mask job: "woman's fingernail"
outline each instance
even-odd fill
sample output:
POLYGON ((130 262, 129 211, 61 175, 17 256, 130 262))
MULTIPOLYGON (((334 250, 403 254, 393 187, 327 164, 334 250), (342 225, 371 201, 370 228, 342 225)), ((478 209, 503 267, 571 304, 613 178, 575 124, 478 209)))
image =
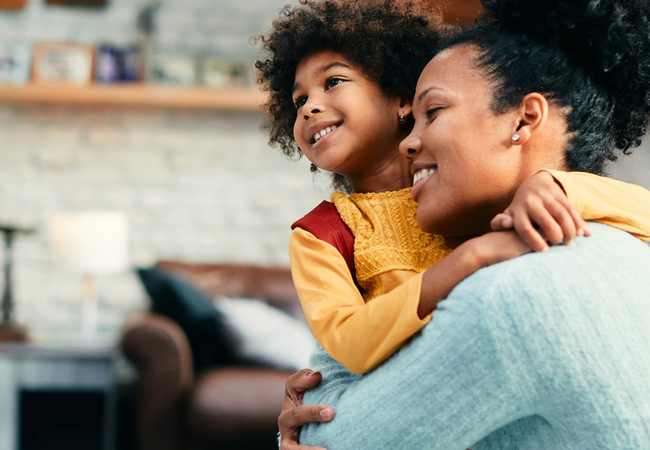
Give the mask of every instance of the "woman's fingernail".
POLYGON ((585 231, 583 230, 585 229, 578 229, 577 231, 577 235, 582 237, 583 236, 584 236, 585 231))
POLYGON ((309 374, 312 375, 318 375, 322 373, 319 371, 313 371, 309 374))
POLYGON ((331 417, 331 411, 329 408, 325 408, 320 411, 320 416, 324 419, 330 419, 331 417))

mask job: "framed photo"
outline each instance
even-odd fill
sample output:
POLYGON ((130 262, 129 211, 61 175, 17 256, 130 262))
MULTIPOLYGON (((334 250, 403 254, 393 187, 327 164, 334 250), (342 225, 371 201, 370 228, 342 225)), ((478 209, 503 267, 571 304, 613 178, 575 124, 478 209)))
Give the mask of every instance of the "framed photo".
POLYGON ((24 85, 29 81, 31 62, 31 47, 26 44, 0 44, 0 83, 6 83, 14 85, 24 85))
POLYGON ((93 78, 94 56, 94 48, 90 45, 74 43, 39 43, 34 46, 33 53, 33 80, 35 84, 44 85, 69 85, 82 86, 90 84, 93 78))
POLYGON ((176 86, 191 87, 197 85, 197 62, 192 56, 179 54, 157 54, 152 59, 152 77, 148 81, 155 83, 176 86))
POLYGON ((213 88, 231 88, 244 87, 249 85, 247 65, 242 62, 225 60, 217 58, 207 58, 201 61, 200 78, 200 84, 213 88))

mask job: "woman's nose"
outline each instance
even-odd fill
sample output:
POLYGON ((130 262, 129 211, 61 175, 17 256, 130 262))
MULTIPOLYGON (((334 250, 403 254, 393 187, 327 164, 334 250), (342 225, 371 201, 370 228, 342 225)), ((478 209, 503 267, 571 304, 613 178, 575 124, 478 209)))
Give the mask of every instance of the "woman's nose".
POLYGON ((421 149, 421 142, 419 138, 415 133, 414 129, 405 139, 400 142, 399 149, 400 153, 406 158, 412 161, 414 157, 421 149))

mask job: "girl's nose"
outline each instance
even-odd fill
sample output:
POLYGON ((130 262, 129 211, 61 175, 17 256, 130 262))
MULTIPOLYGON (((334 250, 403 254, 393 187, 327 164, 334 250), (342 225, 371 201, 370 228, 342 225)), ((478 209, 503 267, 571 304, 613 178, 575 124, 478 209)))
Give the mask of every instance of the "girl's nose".
POLYGON ((305 119, 307 119, 311 116, 318 113, 323 111, 324 109, 322 102, 317 95, 310 95, 305 103, 302 108, 304 112, 305 119))
POLYGON ((400 142, 399 149, 400 153, 406 158, 412 161, 414 157, 421 149, 421 141, 415 133, 414 129, 405 139, 400 142))

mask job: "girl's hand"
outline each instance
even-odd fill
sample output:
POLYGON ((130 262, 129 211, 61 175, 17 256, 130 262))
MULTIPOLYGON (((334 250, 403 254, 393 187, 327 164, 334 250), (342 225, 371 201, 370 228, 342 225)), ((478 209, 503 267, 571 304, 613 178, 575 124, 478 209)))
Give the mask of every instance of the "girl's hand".
POLYGON ((281 450, 326 450, 321 448, 299 445, 299 438, 302 425, 309 422, 326 422, 332 420, 334 413, 332 406, 322 405, 315 405, 303 406, 303 395, 306 390, 318 384, 322 378, 320 372, 315 372, 308 369, 304 369, 288 377, 286 382, 285 391, 285 396, 278 422, 280 432, 281 450))
POLYGON ((563 243, 567 246, 575 236, 590 236, 591 232, 585 221, 581 218, 577 211, 569 201, 564 191, 551 174, 545 171, 541 171, 532 176, 519 187, 512 202, 504 212, 495 216, 491 222, 491 228, 495 231, 514 229, 524 242, 535 251, 542 252, 548 249, 547 241, 553 244, 563 243))
POLYGON ((473 238, 463 243, 442 260, 425 271, 422 280, 422 285, 418 310, 418 316, 422 319, 432 312, 440 301, 446 298, 451 291, 466 278, 482 268, 518 257, 524 254, 531 252, 531 248, 513 231, 502 231, 498 232, 492 232, 473 238))
POLYGON ((480 268, 487 267, 502 262, 506 261, 531 252, 533 250, 514 231, 502 231, 500 232, 491 232, 472 239, 463 244, 459 249, 464 246, 468 246, 468 250, 476 262, 476 267, 480 268))

